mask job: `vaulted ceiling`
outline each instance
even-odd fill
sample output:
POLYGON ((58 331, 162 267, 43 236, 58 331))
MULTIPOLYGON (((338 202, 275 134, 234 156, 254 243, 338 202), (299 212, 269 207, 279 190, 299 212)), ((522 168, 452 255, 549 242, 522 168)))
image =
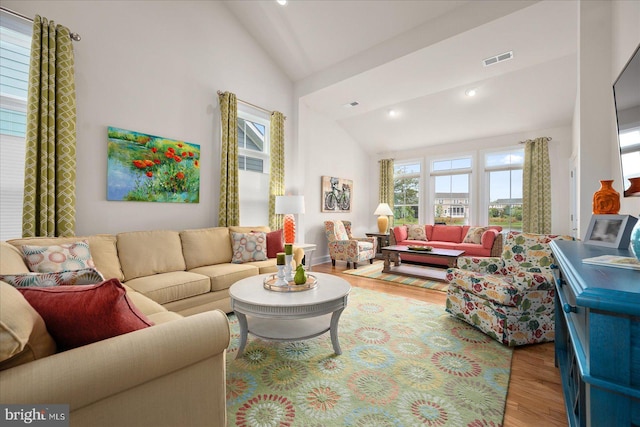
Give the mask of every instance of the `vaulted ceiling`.
POLYGON ((561 126, 569 126, 572 119, 577 85, 577 3, 573 1, 434 1, 332 1, 290 0, 286 6, 270 1, 229 1, 225 3, 238 20, 296 85, 298 97, 310 108, 334 120, 371 154, 402 150, 561 126), (483 59, 512 51, 513 59, 484 67, 483 59), (465 92, 472 88, 477 90, 476 96, 468 97, 465 92), (343 106, 354 101, 360 103, 355 107, 343 106), (389 110, 395 110, 396 116, 390 117, 389 110))

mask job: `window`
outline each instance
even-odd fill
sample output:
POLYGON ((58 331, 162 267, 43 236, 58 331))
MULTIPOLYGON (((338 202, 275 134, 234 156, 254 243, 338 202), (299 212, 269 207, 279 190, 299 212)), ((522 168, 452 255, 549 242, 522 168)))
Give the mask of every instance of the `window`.
MULTIPOLYGON (((637 127, 619 132, 622 169, 625 178, 634 177, 640 177, 640 127, 637 127)), ((624 185, 626 188, 627 184, 625 181, 624 185)))
POLYGON ((433 161, 431 175, 435 189, 433 209, 434 222, 459 225, 468 224, 470 213, 470 183, 472 163, 472 158, 470 156, 457 158, 433 161))
POLYGON ((4 11, 0 11, 2 19, 0 23, 0 201, 0 240, 5 240, 22 236, 22 216, 26 121, 26 105, 27 99, 31 36, 31 24, 4 11))
POLYGON ((394 222, 400 224, 418 224, 419 220, 419 210, 421 171, 421 163, 418 161, 413 161, 394 164, 394 222))
POLYGON ((515 149, 486 153, 485 158, 485 168, 488 191, 488 224, 502 226, 505 231, 522 231, 522 198, 523 178, 524 148, 515 149))
POLYGON ((269 183, 270 178, 269 173, 270 164, 269 147, 270 119, 268 115, 259 113, 253 114, 243 109, 240 103, 238 109, 238 146, 240 221, 240 225, 268 224, 269 183))
POLYGON ((269 124, 259 119, 255 118, 252 120, 241 116, 247 116, 238 111, 238 128, 239 170, 267 173, 269 171, 264 169, 269 163, 264 161, 268 158, 268 152, 267 148, 268 138, 266 134, 269 124))

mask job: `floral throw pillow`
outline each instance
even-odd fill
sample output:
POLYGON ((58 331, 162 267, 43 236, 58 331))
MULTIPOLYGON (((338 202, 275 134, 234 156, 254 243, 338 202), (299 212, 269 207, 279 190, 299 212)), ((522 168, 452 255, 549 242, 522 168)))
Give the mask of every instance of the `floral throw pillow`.
POLYGON ((30 273, 6 275, 0 275, 1 280, 15 287, 49 287, 67 285, 87 285, 100 283, 105 280, 101 273, 92 268, 85 269, 47 273, 30 273))
POLYGON ((484 232, 489 228, 485 227, 470 227, 463 241, 463 243, 482 244, 482 236, 484 232))
POLYGON ((420 240, 427 241, 426 233, 425 231, 425 227, 422 225, 407 225, 408 233, 407 239, 410 240, 420 240))
POLYGON ((48 246, 36 246, 26 245, 22 246, 23 255, 30 271, 38 273, 44 273, 68 271, 95 267, 89 248, 88 240, 78 241, 79 242, 48 246))
POLYGON ((246 262, 267 260, 267 254, 266 233, 262 232, 240 233, 232 232, 232 246, 233 254, 231 263, 242 263, 246 262))

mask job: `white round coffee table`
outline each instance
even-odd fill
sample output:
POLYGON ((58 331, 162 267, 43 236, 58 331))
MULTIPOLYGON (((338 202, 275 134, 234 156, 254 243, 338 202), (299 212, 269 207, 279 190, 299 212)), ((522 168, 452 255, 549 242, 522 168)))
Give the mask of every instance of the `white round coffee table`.
POLYGON ((263 282, 268 273, 243 279, 230 286, 231 307, 238 317, 240 329, 240 342, 236 359, 242 356, 247 340, 248 333, 264 339, 279 341, 299 341, 315 337, 329 331, 334 351, 337 355, 342 354, 338 339, 338 323, 341 313, 347 305, 348 295, 351 289, 350 284, 345 280, 329 274, 313 273, 319 282, 316 287, 309 290, 290 292, 279 292, 264 289, 263 282))

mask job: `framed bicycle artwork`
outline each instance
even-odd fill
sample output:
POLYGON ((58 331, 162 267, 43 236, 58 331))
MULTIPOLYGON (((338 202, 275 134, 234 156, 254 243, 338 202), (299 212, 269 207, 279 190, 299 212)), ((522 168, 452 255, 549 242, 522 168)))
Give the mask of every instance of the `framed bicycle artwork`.
POLYGON ((322 212, 351 212, 351 203, 353 196, 353 180, 327 176, 322 176, 321 186, 322 202, 322 212))

